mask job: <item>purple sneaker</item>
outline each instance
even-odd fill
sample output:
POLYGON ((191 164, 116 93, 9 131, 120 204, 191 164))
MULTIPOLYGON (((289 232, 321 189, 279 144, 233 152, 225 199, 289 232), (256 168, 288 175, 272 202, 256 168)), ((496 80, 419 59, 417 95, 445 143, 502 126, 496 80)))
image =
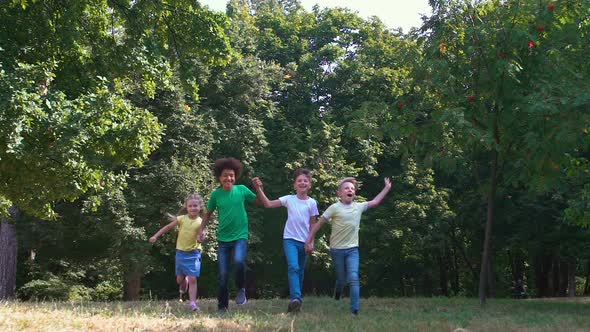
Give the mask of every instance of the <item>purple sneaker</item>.
POLYGON ((189 306, 189 309, 192 311, 200 311, 200 309, 197 303, 195 302, 191 302, 189 306))

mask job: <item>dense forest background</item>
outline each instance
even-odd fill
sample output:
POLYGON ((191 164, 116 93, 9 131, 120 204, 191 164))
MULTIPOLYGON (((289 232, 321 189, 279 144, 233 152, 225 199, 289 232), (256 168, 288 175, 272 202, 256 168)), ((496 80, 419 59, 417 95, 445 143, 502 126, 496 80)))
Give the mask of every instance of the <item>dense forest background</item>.
MULTIPOLYGON (((335 200, 336 181, 346 175, 360 179, 359 200, 370 199, 382 189, 383 177, 392 177, 393 189, 381 206, 363 215, 360 232, 361 280, 363 296, 453 296, 510 297, 520 279, 533 297, 570 296, 590 293, 590 182, 588 162, 590 143, 590 2, 583 0, 496 1, 431 0, 432 16, 424 17, 422 26, 407 33, 386 28, 376 16, 367 20, 346 9, 303 8, 297 0, 230 0, 224 15, 187 0, 13 0, 0 3, 0 210, 0 297, 104 300, 177 297, 174 275, 174 231, 151 246, 147 239, 167 222, 164 213, 178 211, 188 193, 197 192, 206 197, 217 185, 209 169, 215 159, 231 155, 245 162, 245 173, 239 182, 250 186, 250 178, 260 176, 270 199, 292 192, 292 171, 305 165, 315 172, 311 196, 318 200, 321 212, 335 200)), ((250 232, 247 280, 249 297, 287 296, 288 289, 281 235, 287 211, 249 206, 250 232)), ((329 227, 324 230, 306 272, 304 294, 331 294, 334 278, 327 246, 329 227)), ((215 297, 217 282, 216 241, 209 240, 205 245, 199 296, 215 297)))

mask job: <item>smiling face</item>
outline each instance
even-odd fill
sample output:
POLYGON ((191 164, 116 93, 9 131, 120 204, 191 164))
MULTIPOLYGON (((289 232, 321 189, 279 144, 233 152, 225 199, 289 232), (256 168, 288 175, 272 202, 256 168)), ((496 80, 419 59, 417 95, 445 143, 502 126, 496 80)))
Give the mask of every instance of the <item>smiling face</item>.
POLYGON ((350 204, 354 200, 356 189, 354 184, 350 182, 343 182, 340 186, 337 194, 340 199, 341 202, 345 204, 350 204))
POLYGON ((297 177, 294 182, 294 188, 296 191, 298 196, 306 196, 311 187, 311 182, 309 176, 305 175, 306 174, 302 174, 298 176, 297 177))
POLYGON ((198 216, 201 210, 203 203, 201 200, 195 199, 189 199, 186 203, 186 207, 189 217, 194 219, 198 216))
POLYGON ((219 180, 223 188, 223 190, 228 191, 232 189, 235 182, 235 171, 232 169, 224 169, 219 177, 219 180))

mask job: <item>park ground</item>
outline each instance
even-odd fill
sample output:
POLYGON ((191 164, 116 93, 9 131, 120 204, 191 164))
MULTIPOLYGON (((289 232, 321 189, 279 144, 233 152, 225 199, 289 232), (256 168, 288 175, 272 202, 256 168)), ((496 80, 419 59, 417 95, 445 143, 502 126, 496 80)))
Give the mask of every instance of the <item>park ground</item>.
POLYGON ((480 308, 477 299, 469 298, 374 298, 362 299, 360 316, 352 316, 348 311, 349 299, 338 301, 324 297, 307 297, 304 302, 301 313, 295 315, 286 313, 287 303, 285 299, 250 300, 245 306, 239 307, 230 302, 230 309, 223 317, 217 314, 216 299, 201 299, 199 312, 188 312, 186 304, 173 300, 126 302, 80 302, 6 301, 0 302, 0 331, 221 331, 466 331, 590 331, 590 298, 513 300, 509 299, 490 299, 484 309, 480 308))

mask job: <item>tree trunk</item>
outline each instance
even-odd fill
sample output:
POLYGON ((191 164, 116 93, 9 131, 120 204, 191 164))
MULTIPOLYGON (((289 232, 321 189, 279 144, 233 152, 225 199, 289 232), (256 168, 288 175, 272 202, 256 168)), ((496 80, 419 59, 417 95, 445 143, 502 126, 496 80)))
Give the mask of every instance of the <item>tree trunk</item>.
POLYGON ((401 296, 404 297, 406 296, 406 290, 405 279, 403 275, 401 275, 400 278, 400 282, 401 296))
POLYGON ((569 262, 568 265, 568 297, 575 297, 576 283, 576 277, 575 279, 576 273, 576 266, 575 262, 569 262))
POLYGON ((123 301, 136 301, 140 299, 141 281, 142 273, 136 271, 132 272, 126 272, 124 276, 123 295, 123 301))
POLYGON ((451 238, 453 243, 453 247, 455 250, 455 252, 460 251, 462 257, 466 265, 469 269, 471 271, 474 282, 476 282, 478 278, 477 272, 475 268, 475 264, 472 263, 468 257, 466 251, 465 253, 465 249, 456 237, 454 229, 451 233, 451 238))
POLYGON ((490 298, 495 298, 497 289, 496 288, 496 282, 493 263, 492 254, 490 251, 490 256, 488 259, 488 269, 487 273, 488 289, 488 294, 490 298))
POLYGON ((542 297, 553 296, 552 291, 550 279, 551 273, 551 268, 552 262, 550 257, 544 254, 540 254, 536 259, 535 270, 535 279, 538 296, 542 297))
POLYGON ((9 208, 10 217, 0 217, 0 300, 15 298, 17 259, 17 252, 18 246, 16 228, 15 223, 20 213, 14 205, 9 208))
POLYGON ((456 296, 459 292, 459 268, 458 259, 457 255, 456 250, 453 250, 453 266, 454 272, 453 281, 451 286, 453 290, 453 294, 456 296))
POLYGON ((584 290, 584 295, 586 295, 590 294, 590 260, 588 260, 587 266, 587 270, 585 283, 584 290))
POLYGON ((448 263, 447 258, 448 257, 446 245, 445 245, 444 249, 445 251, 444 255, 440 253, 436 256, 438 256, 439 270, 439 285, 441 292, 441 294, 448 297, 449 296, 448 285, 448 267, 451 267, 448 263))
POLYGON ((568 293, 568 274, 569 264, 560 258, 559 261, 559 287, 558 292, 560 297, 566 297, 568 293))
POLYGON ((487 199, 487 212, 485 228, 484 244, 481 264, 479 284, 479 296, 480 306, 484 306, 486 302, 486 287, 488 283, 488 268, 490 253, 492 230, 492 226, 494 215, 494 207, 497 184, 498 151, 494 150, 492 152, 492 159, 490 181, 490 186, 487 199))

